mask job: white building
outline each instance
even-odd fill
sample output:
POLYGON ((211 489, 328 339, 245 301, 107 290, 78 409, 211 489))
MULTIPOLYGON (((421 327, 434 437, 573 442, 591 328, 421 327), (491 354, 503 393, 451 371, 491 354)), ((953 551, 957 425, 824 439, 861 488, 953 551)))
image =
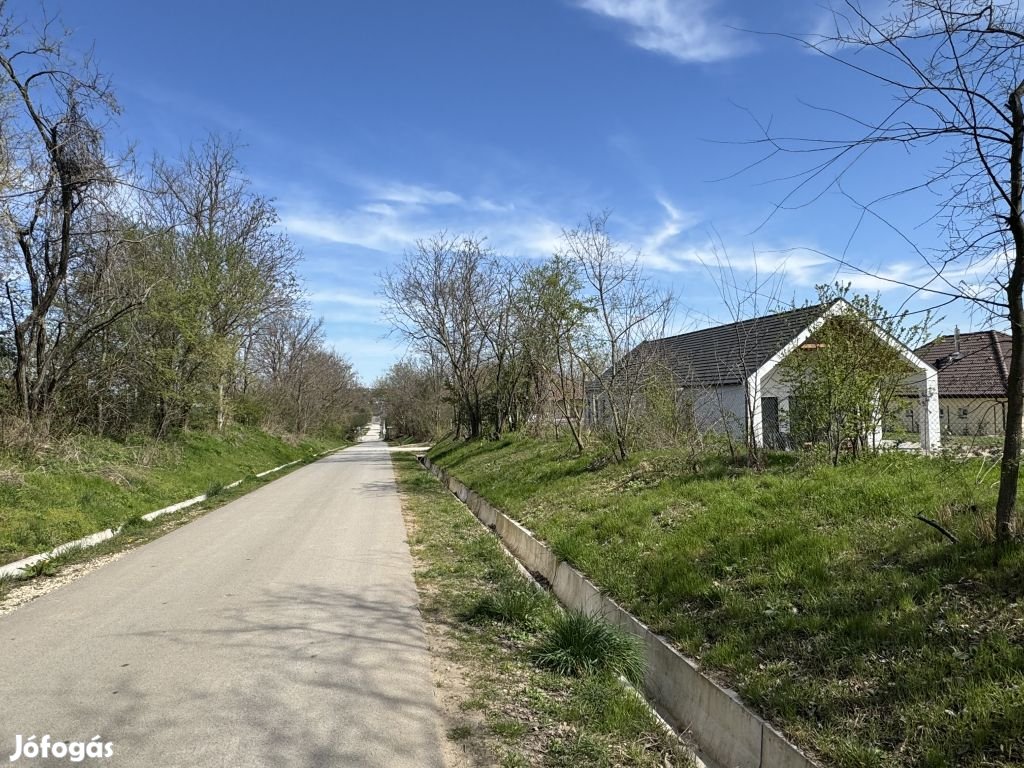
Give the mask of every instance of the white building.
MULTIPOLYGON (((847 302, 839 300, 828 305, 815 305, 669 337, 641 345, 634 353, 655 354, 669 370, 681 397, 692 401, 694 418, 702 427, 729 432, 742 441, 750 433, 758 445, 774 448, 789 447, 788 414, 792 401, 791 385, 777 368, 786 357, 807 344, 816 330, 830 317, 840 313, 857 311, 847 302)), ((869 325, 881 341, 897 349, 913 371, 905 384, 919 393, 913 405, 921 448, 929 453, 941 447, 938 373, 934 368, 874 325, 869 325)), ((599 395, 592 391, 587 405, 592 418, 599 419, 603 410, 599 395)), ((883 435, 873 435, 877 443, 883 435)))

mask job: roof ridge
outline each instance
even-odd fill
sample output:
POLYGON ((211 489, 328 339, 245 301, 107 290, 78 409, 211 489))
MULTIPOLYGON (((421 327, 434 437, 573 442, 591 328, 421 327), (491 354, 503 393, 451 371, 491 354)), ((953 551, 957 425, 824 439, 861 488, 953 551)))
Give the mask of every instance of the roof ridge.
MULTIPOLYGON (((991 338, 998 336, 1009 338, 1009 334, 995 329, 988 329, 977 331, 959 331, 958 333, 961 338, 968 337, 975 337, 988 335, 991 338)), ((942 334, 937 340, 951 339, 955 338, 956 333, 942 334)), ((928 346, 935 343, 934 341, 922 346, 928 346)))
POLYGON ((1003 352, 1002 345, 996 335, 997 332, 993 329, 988 331, 992 344, 1004 388, 1008 388, 1008 373, 1006 363, 1003 352))
POLYGON ((724 329, 749 323, 756 321, 767 320, 798 312, 820 309, 824 310, 830 306, 833 302, 828 304, 822 303, 800 307, 796 307, 786 310, 780 312, 743 319, 697 329, 670 336, 662 337, 655 341, 663 342, 672 340, 687 336, 712 330, 724 329))

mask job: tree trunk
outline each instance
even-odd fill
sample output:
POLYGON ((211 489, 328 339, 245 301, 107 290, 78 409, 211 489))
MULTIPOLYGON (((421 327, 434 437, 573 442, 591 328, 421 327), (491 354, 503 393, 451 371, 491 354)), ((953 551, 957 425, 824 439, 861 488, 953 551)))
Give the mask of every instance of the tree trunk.
MULTIPOLYGON (((1015 530, 1017 493, 1019 476, 1022 423, 1024 416, 1024 304, 1021 297, 1020 280, 1011 278, 1009 286, 1017 285, 1016 296, 1010 298, 1011 338, 1011 357, 1007 380, 1007 413, 998 497, 996 509, 996 536, 999 543, 1006 543, 1013 535, 1015 530)), ((1021 270, 1017 267, 1014 271, 1015 275, 1021 270)))
POLYGON ((223 431, 225 423, 225 389, 224 378, 222 375, 218 383, 218 402, 216 422, 218 431, 223 431))
POLYGON ((1024 111, 1024 82, 1011 93, 1008 103, 1012 120, 1012 134, 1009 163, 1010 179, 1010 207, 1008 225, 1014 240, 1014 263, 1006 288, 1011 326, 1011 357, 1007 380, 1007 415, 996 512, 996 539, 1001 544, 1007 543, 1015 533, 1017 492, 1019 476, 1022 423, 1024 416, 1024 293, 1024 211, 1021 204, 1024 199, 1024 111))

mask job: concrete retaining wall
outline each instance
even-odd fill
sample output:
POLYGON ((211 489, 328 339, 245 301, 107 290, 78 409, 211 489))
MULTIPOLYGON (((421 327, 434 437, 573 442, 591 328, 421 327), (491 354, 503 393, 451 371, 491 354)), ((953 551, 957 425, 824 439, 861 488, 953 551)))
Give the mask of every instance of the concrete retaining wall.
POLYGON ((742 703, 736 693, 720 686, 699 671, 695 663, 681 654, 662 638, 608 597, 575 568, 560 560, 527 529, 498 510, 477 493, 424 457, 420 460, 455 496, 465 503, 482 523, 495 531, 509 551, 513 553, 529 571, 546 579, 557 598, 568 608, 600 616, 639 638, 646 649, 647 671, 644 685, 646 694, 675 729, 687 733, 708 757, 723 768, 818 768, 816 764, 742 703))

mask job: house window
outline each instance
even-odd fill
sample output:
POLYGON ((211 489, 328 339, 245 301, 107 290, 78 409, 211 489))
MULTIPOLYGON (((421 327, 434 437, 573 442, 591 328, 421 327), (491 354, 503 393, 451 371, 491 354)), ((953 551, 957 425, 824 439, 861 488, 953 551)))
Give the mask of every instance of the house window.
POLYGON ((906 418, 912 418, 914 415, 914 409, 910 408, 908 408, 905 413, 906 418))
POLYGON ((958 417, 961 419, 966 419, 968 416, 968 408, 964 407, 958 409, 958 417))

